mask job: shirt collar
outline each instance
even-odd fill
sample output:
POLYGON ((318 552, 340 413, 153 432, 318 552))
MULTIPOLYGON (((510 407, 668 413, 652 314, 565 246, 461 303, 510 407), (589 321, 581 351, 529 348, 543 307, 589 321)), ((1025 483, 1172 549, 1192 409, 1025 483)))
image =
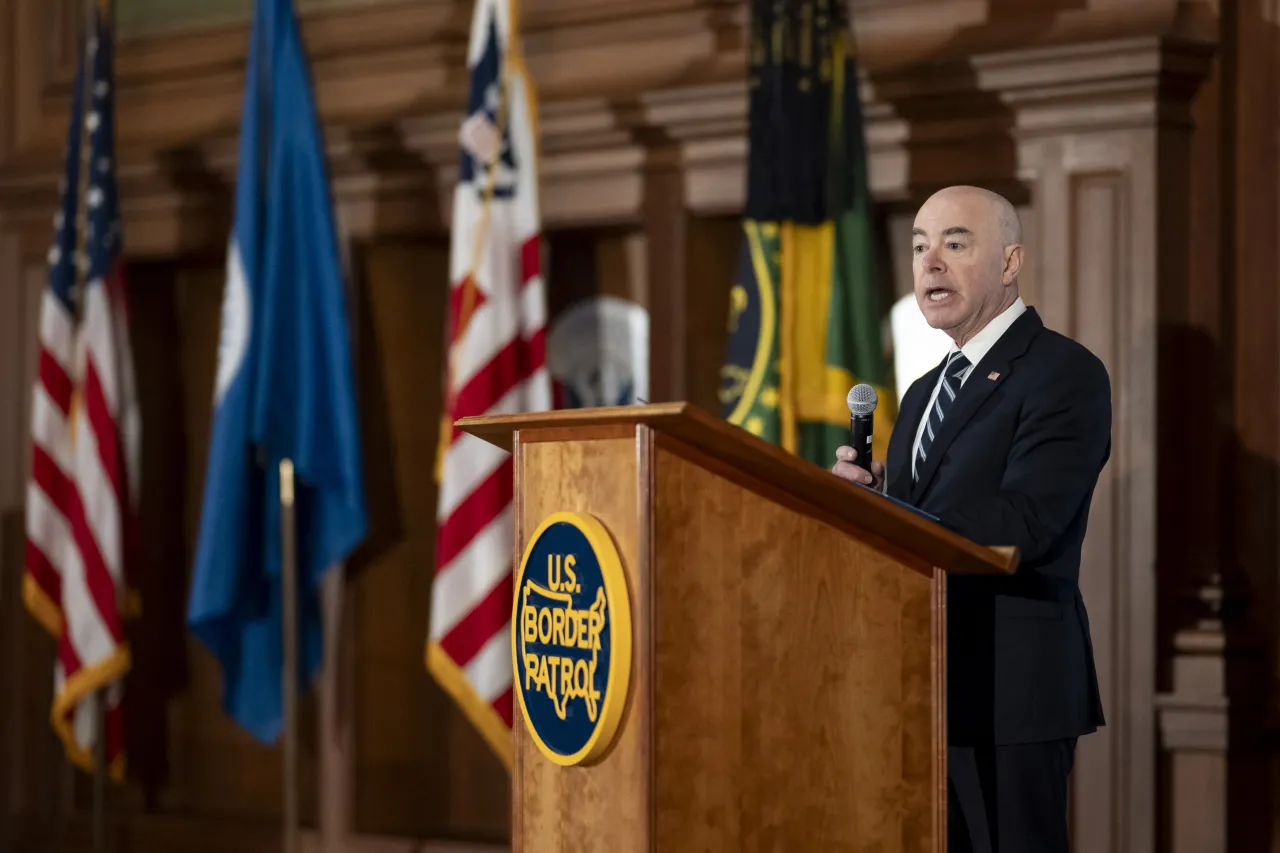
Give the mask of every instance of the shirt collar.
MULTIPOLYGON (((1014 322, 1027 310, 1023 299, 1019 296, 1011 305, 993 319, 960 349, 970 364, 976 366, 1014 322)), ((949 352, 954 353, 957 349, 953 341, 949 352)))

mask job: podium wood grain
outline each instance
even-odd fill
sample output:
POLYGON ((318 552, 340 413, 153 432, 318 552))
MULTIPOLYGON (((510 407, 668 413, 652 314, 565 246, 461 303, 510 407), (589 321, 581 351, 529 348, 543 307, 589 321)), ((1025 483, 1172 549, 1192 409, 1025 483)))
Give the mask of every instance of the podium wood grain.
POLYGON ((617 742, 596 766, 561 768, 545 759, 517 721, 512 849, 516 851, 663 851, 866 850, 923 853, 939 849, 939 814, 929 787, 939 779, 941 732, 934 726, 931 701, 939 701, 942 672, 932 629, 938 589, 933 574, 904 570, 896 559, 810 515, 759 480, 643 425, 599 428, 569 441, 561 430, 524 433, 516 442, 520 552, 538 522, 558 510, 596 513, 615 539, 630 585, 636 645, 631 693, 617 742))
POLYGON ((632 610, 633 670, 623 718, 613 747, 593 766, 560 767, 541 754, 518 716, 514 728, 512 849, 529 853, 651 853, 655 851, 853 851, 857 853, 938 853, 945 850, 945 572, 1008 573, 1018 565, 1017 550, 981 547, 684 403, 461 420, 459 427, 515 454, 516 561, 536 526, 553 512, 577 511, 595 514, 614 538, 626 575, 632 610))
POLYGON ((559 441, 557 432, 518 438, 515 448, 517 510, 516 557, 518 562, 529 536, 544 517, 558 511, 592 512, 612 535, 623 565, 632 606, 633 644, 631 695, 613 747, 600 763, 590 767, 561 767, 545 759, 525 730, 517 709, 514 739, 512 850, 638 853, 653 850, 649 794, 652 771, 651 716, 653 660, 648 569, 640 555, 647 508, 634 484, 641 482, 649 461, 638 457, 635 429, 611 429, 584 440, 559 441))
POLYGON ((934 851, 937 827, 928 785, 936 777, 937 735, 932 722, 933 682, 941 677, 932 643, 933 579, 907 570, 872 547, 778 501, 767 488, 674 440, 659 437, 653 465, 654 492, 663 495, 654 514, 655 727, 661 734, 654 757, 657 850, 810 851, 934 851))

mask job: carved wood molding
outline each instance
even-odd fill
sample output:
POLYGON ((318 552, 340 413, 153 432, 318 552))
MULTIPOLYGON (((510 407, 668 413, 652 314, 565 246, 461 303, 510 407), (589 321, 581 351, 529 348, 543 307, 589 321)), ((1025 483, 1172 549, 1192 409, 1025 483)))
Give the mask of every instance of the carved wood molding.
MULTIPOLYGON (((945 181, 1010 182, 1014 135, 1066 127, 1185 120, 1185 97, 1176 84, 1181 68, 1196 65, 1205 28, 1198 4, 1158 0, 1037 14, 998 12, 1002 4, 947 0, 862 0, 856 14, 874 191, 887 200, 913 197, 945 181)), ((745 4, 734 0, 545 0, 525 3, 524 46, 541 101, 543 207, 547 224, 640 221, 645 171, 675 165, 685 172, 687 207, 697 213, 730 213, 741 207, 746 149, 745 4)), ((354 237, 445 229, 457 158, 455 136, 465 93, 465 47, 471 4, 462 0, 409 0, 311 14, 304 23, 343 227, 354 237)), ((119 172, 131 255, 164 255, 221 250, 228 226, 247 32, 244 24, 125 41, 118 58, 119 172)), ((0 230, 20 233, 25 252, 42 255, 54 206, 74 61, 75 0, 14 0, 7 15, 14 32, 39 34, 17 40, 0 80, 0 105, 11 104, 14 118, 0 140, 0 230), (50 55, 34 50, 42 43, 60 46, 50 55)))
POLYGON ((1155 719, 1156 529, 1158 350, 1162 291, 1180 292, 1186 266, 1170 258, 1190 214, 1190 100, 1209 69, 1212 52, 1205 44, 1170 38, 1135 38, 1114 42, 984 56, 973 62, 978 80, 1002 93, 1002 102, 1012 108, 1020 178, 1033 190, 1037 301, 1047 324, 1088 346, 1106 364, 1113 385, 1113 452, 1095 490, 1079 583, 1089 610, 1094 652, 1108 725, 1079 743, 1073 781, 1073 839, 1078 849, 1111 853, 1148 853, 1156 847, 1156 766, 1155 719))

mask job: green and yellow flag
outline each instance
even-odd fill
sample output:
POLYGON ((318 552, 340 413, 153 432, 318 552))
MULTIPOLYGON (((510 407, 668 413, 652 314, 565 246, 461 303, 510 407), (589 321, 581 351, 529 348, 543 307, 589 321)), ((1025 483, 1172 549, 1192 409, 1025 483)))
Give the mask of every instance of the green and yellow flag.
POLYGON ((726 419, 825 468, 834 463, 835 448, 848 442, 847 392, 860 381, 875 385, 880 396, 875 418, 874 456, 883 461, 897 408, 891 373, 882 345, 880 300, 860 103, 845 0, 753 0, 750 84, 750 148, 744 234, 737 281, 731 291, 728 346, 721 374, 720 397, 726 419))

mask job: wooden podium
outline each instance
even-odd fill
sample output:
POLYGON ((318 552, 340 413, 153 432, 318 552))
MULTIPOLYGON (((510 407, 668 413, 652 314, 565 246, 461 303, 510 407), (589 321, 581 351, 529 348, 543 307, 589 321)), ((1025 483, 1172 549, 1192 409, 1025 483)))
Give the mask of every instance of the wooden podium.
MULTIPOLYGON (((1016 551, 981 547, 880 496, 843 480, 687 403, 463 419, 459 428, 514 454, 515 561, 519 567, 533 531, 556 512, 589 513, 609 532, 622 566, 629 601, 630 679, 609 751, 591 765, 564 766, 549 759, 526 725, 519 682, 514 722, 513 851, 604 853, 687 851, 830 853, 837 851, 941 851, 946 849, 945 573, 1009 573, 1017 566, 1016 551)), ((521 627, 513 621, 513 656, 521 627)))

